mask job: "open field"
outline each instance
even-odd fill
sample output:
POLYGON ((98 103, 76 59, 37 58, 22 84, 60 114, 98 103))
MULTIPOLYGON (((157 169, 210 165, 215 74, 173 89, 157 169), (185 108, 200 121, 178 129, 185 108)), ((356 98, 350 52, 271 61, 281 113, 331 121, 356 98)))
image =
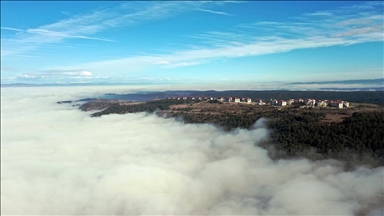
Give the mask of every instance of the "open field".
POLYGON ((181 113, 197 114, 222 115, 228 114, 231 115, 256 114, 279 111, 285 111, 289 112, 294 113, 298 115, 303 112, 311 112, 324 115, 324 117, 321 117, 319 123, 324 124, 333 123, 338 123, 342 122, 345 118, 351 117, 354 112, 367 112, 384 111, 384 108, 374 104, 360 103, 353 103, 352 107, 340 109, 332 108, 296 108, 292 106, 285 106, 281 107, 266 105, 256 105, 244 103, 231 103, 227 102, 219 103, 211 103, 204 101, 191 104, 183 104, 171 105, 169 110, 163 111, 170 114, 181 113))

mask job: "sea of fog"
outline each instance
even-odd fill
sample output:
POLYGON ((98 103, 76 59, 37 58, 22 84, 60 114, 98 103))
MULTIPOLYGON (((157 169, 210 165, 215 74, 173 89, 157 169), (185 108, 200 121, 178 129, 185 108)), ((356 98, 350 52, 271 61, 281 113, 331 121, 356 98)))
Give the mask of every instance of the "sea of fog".
POLYGON ((266 150, 257 146, 269 134, 261 119, 252 130, 239 129, 228 133, 208 124, 185 124, 172 118, 167 119, 144 113, 121 115, 116 114, 93 118, 69 104, 56 104, 61 100, 74 100, 101 95, 105 93, 131 93, 136 91, 161 89, 116 87, 51 87, 1 88, 1 214, 6 215, 181 215, 383 215, 384 192, 383 181, 384 167, 372 169, 360 167, 352 171, 343 171, 343 163, 333 160, 312 162, 306 159, 273 161, 268 156, 266 150))

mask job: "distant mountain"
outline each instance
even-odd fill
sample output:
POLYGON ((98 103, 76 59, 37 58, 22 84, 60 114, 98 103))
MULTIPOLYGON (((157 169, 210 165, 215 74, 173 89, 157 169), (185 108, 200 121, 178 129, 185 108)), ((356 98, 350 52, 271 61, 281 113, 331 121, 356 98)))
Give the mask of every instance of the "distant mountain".
POLYGON ((315 90, 324 91, 384 91, 384 87, 365 87, 361 88, 318 88, 315 90))
POLYGON ((351 80, 346 80, 328 81, 310 82, 298 82, 288 83, 291 84, 328 84, 361 84, 368 85, 366 84, 373 85, 383 85, 384 83, 384 78, 380 78, 378 79, 369 79, 351 80))
POLYGON ((12 83, 10 84, 1 84, 1 87, 40 87, 59 86, 92 86, 117 85, 140 85, 142 84, 120 83, 58 83, 60 84, 54 83, 38 84, 20 83, 12 83))
MULTIPOLYGON (((384 91, 384 78, 380 78, 378 79, 371 79, 349 80, 322 81, 304 82, 280 83, 279 87, 273 88, 274 84, 268 85, 264 84, 266 88, 264 90, 284 90, 288 91, 297 90, 312 91, 310 90, 329 91, 384 91), (323 86, 315 86, 317 85, 325 85, 323 86), (359 86, 352 86, 354 85, 361 85, 359 86), (299 86, 304 85, 306 86, 299 86)), ((49 83, 41 84, 19 83, 15 83, 7 84, 1 83, 1 87, 39 87, 62 86, 104 86, 111 85, 109 86, 118 85, 154 85, 165 84, 163 83, 151 83, 147 82, 139 83, 126 83, 122 82, 118 83, 111 83, 100 82, 96 83, 49 83)), ((245 85, 244 90, 249 90, 253 87, 246 87, 245 85)), ((179 83, 172 83, 175 84, 181 84, 179 83)), ((258 90, 262 90, 262 88, 260 85, 261 89, 258 90)))

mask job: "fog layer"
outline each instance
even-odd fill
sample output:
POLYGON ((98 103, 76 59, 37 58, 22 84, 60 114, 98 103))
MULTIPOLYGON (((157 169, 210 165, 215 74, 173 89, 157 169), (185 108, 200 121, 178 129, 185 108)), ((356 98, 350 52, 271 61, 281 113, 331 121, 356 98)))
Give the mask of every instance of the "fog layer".
POLYGON ((341 163, 333 160, 314 162, 306 160, 286 160, 272 161, 265 150, 256 145, 269 134, 261 121, 255 124, 255 129, 249 131, 241 129, 228 133, 208 124, 184 124, 173 119, 167 119, 144 113, 121 115, 109 115, 98 118, 90 118, 88 113, 82 112, 68 104, 55 104, 59 100, 88 98, 104 89, 56 87, 58 88, 2 88, 1 102, 1 169, 1 207, 2 214, 65 215, 86 214, 90 215, 113 214, 135 215, 140 214, 162 215, 166 214, 189 215, 193 214, 230 215, 368 215, 383 215, 383 176, 384 168, 369 169, 362 167, 350 172, 344 172, 341 163))

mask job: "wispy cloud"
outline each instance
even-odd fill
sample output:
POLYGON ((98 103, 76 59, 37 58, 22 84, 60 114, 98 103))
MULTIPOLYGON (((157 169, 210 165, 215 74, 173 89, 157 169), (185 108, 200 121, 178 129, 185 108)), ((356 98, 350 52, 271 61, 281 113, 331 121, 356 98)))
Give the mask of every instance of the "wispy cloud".
POLYGON ((1 53, 2 57, 19 54, 32 50, 40 46, 51 43, 60 43, 67 39, 77 39, 96 40, 108 42, 116 42, 116 39, 97 37, 91 36, 111 28, 125 27, 142 23, 147 21, 161 19, 177 15, 177 14, 197 9, 202 9, 206 5, 212 4, 212 2, 166 2, 162 3, 150 2, 142 2, 138 5, 137 3, 130 3, 123 3, 116 7, 97 10, 91 12, 87 14, 77 15, 71 17, 51 24, 40 26, 36 28, 22 29, 7 27, 0 27, 5 30, 17 31, 19 33, 13 37, 1 38, 2 42, 1 53))
POLYGON ((339 45, 348 45, 367 42, 378 41, 383 41, 383 15, 378 11, 372 9, 363 13, 358 12, 359 7, 352 7, 340 11, 336 10, 320 13, 329 13, 315 19, 309 18, 310 14, 304 14, 302 17, 294 18, 288 22, 272 22, 266 21, 237 26, 230 32, 221 32, 213 31, 190 36, 199 40, 201 45, 192 49, 175 51, 168 54, 160 55, 144 55, 92 63, 81 64, 73 67, 88 68, 93 71, 110 70, 120 71, 123 67, 125 72, 138 71, 153 67, 174 68, 202 64, 220 59, 262 55, 276 53, 286 52, 297 49, 324 47, 339 45), (168 64, 152 64, 155 62, 162 62, 165 58, 168 64), (260 32, 260 28, 264 29, 262 35, 260 32), (130 70, 125 69, 129 66, 130 70))
POLYGON ((15 78, 18 80, 23 81, 43 81, 54 82, 58 80, 64 80, 69 81, 75 79, 87 79, 92 78, 93 74, 89 71, 79 69, 73 70, 51 69, 50 70, 34 71, 34 72, 18 74, 15 78))
MULTIPOLYGON (((164 68, 169 69, 193 66, 223 59, 262 55, 285 52, 297 49, 324 47, 339 45, 346 45, 376 41, 383 41, 383 2, 368 2, 355 6, 327 11, 321 11, 303 15, 299 17, 295 17, 284 22, 277 22, 273 20, 265 20, 260 22, 246 23, 235 26, 227 31, 212 31, 186 36, 196 39, 189 49, 179 49, 167 50, 166 54, 155 54, 136 55, 129 57, 103 61, 82 63, 74 65, 63 65, 56 67, 64 70, 76 70, 80 68, 89 71, 96 75, 104 74, 107 70, 110 76, 117 76, 131 72, 144 71, 148 69, 164 68)), ((27 34, 17 40, 17 45, 21 47, 32 42, 44 43, 71 38, 80 38, 97 40, 101 39, 91 35, 109 28, 113 28, 123 25, 133 25, 150 20, 168 17, 189 10, 203 10, 204 2, 184 2, 180 3, 168 2, 164 4, 152 4, 145 8, 129 8, 130 12, 126 11, 124 4, 117 9, 100 11, 64 20, 53 24, 26 30, 20 34, 27 34)), ((34 72, 23 74, 32 76, 34 72)))
MULTIPOLYGON (((205 48, 189 50, 179 51, 165 55, 154 55, 138 56, 118 59, 98 62, 94 62, 76 65, 72 67, 79 68, 86 68, 95 72, 110 71, 116 75, 120 74, 123 72, 135 72, 144 70, 152 67, 175 68, 203 64, 218 59, 260 55, 285 52, 296 49, 307 48, 324 47, 338 45, 346 45, 357 41, 344 40, 339 38, 333 38, 317 36, 303 39, 292 39, 278 38, 268 41, 259 41, 236 46, 229 46, 214 48, 205 48), (169 64, 152 64, 155 62, 162 62, 165 58, 169 64)), ((63 67, 70 69, 71 67, 63 67)))
POLYGON ((218 11, 209 10, 205 9, 196 9, 199 11, 210 13, 215 14, 229 16, 234 16, 234 15, 229 13, 218 11))
POLYGON ((167 68, 175 68, 184 67, 196 65, 202 64, 205 62, 201 60, 199 61, 183 62, 179 62, 172 64, 170 64, 163 67, 167 68))
POLYGON ((162 60, 163 61, 158 61, 151 64, 157 65, 161 65, 170 64, 170 62, 162 60))
POLYGON ((2 30, 6 30, 15 31, 19 31, 17 32, 25 31, 20 29, 15 28, 3 27, 1 27, 2 30))
POLYGON ((27 30, 28 33, 37 34, 47 37, 54 37, 58 39, 73 38, 85 39, 96 40, 112 42, 116 42, 115 41, 107 39, 91 37, 87 36, 79 35, 72 35, 65 32, 61 32, 48 30, 44 29, 31 29, 27 30))
POLYGON ((4 72, 17 72, 18 70, 18 69, 10 67, 1 67, 1 71, 4 72))
POLYGON ((29 51, 46 44, 60 43, 66 39, 73 38, 109 41, 111 42, 112 40, 101 38, 92 37, 88 36, 103 30, 104 26, 97 24, 105 18, 106 14, 97 11, 86 15, 81 16, 77 16, 51 24, 38 27, 39 28, 31 28, 23 30, 19 29, 20 30, 14 37, 8 38, 1 38, 2 42, 1 53, 1 57, 24 54, 29 51))
MULTIPOLYGON (((366 7, 349 7, 342 10, 336 10, 328 12, 316 12, 292 19, 286 22, 259 22, 239 25, 240 28, 246 28, 249 33, 256 32, 260 32, 269 35, 279 36, 287 38, 307 38, 315 36, 332 37, 339 37, 345 40, 350 40, 354 39, 356 42, 376 40, 382 40, 382 36, 378 37, 377 33, 383 32, 383 11, 371 10, 364 10, 364 13, 358 10, 366 7), (356 38, 347 37, 355 35, 356 38), (315 20, 312 16, 318 16, 315 20), (361 34, 363 33, 371 33, 369 34, 361 34)), ((382 2, 376 7, 383 7, 382 2)))
POLYGON ((333 14, 329 12, 325 12, 319 11, 317 12, 305 14, 308 16, 332 16, 333 14))

